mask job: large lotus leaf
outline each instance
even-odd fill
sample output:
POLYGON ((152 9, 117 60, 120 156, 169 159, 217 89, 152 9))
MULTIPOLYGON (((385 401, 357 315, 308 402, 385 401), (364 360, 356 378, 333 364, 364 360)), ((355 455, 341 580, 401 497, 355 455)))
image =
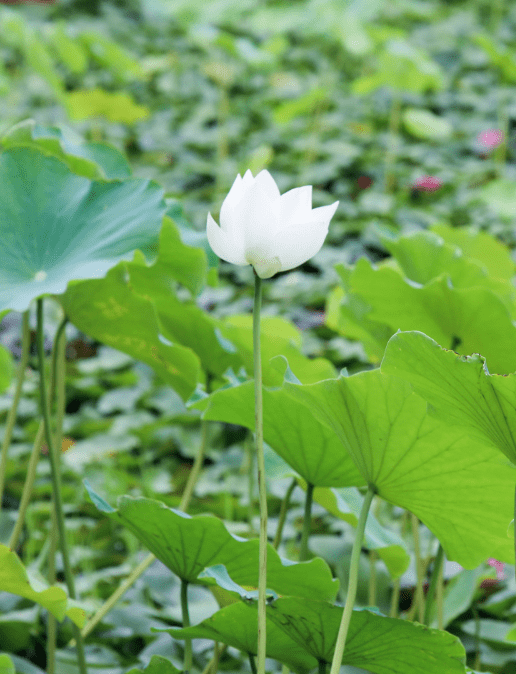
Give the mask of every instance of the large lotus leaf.
MULTIPOLYGON (((515 266, 510 257, 509 251, 499 242, 485 233, 481 238, 476 234, 464 232, 454 238, 462 242, 464 247, 448 243, 435 233, 426 231, 400 237, 395 240, 383 239, 384 244, 395 258, 407 278, 420 284, 427 284, 442 274, 448 275, 454 288, 463 288, 478 286, 491 290, 502 300, 512 317, 516 317, 516 291, 511 281, 515 266), (464 248, 470 249, 474 255, 464 254, 464 248), (483 246, 482 250, 478 250, 478 246, 483 246)), ((445 234, 447 228, 440 228, 445 234)))
POLYGON ((61 294, 72 279, 100 278, 120 260, 127 258, 136 247, 150 254, 156 244, 165 208, 162 189, 155 183, 139 179, 129 179, 125 181, 97 182, 75 175, 60 161, 30 148, 13 148, 0 153, 0 309, 9 308, 21 312, 26 310, 32 300, 44 294, 61 294))
MULTIPOLYGON (((351 617, 342 664, 363 668, 374 674, 465 674, 465 652, 459 638, 446 632, 433 629, 417 623, 378 615, 367 610, 354 610, 351 617)), ((286 597, 272 602, 267 608, 267 616, 308 652, 320 662, 331 663, 341 620, 343 609, 321 601, 300 601, 296 598, 286 597)))
POLYGON ((0 591, 8 592, 25 598, 37 603, 48 610, 57 619, 61 621, 67 616, 77 625, 82 628, 86 620, 85 611, 72 603, 63 589, 55 586, 50 587, 41 581, 34 578, 30 579, 26 570, 18 556, 6 546, 0 544, 0 591))
POLYGON ((69 284, 66 292, 60 299, 66 314, 71 322, 84 333, 147 364, 185 400, 192 394, 201 374, 198 356, 189 348, 178 344, 165 343, 160 337, 162 331, 154 303, 138 295, 131 285, 126 262, 121 262, 107 273, 106 278, 84 281, 76 281, 69 284))
MULTIPOLYGON (((177 639, 198 638, 209 639, 229 645, 245 653, 257 655, 257 611, 243 603, 239 602, 221 609, 198 625, 181 629, 173 628, 167 631, 172 637, 177 639)), ((302 673, 317 667, 317 660, 308 653, 305 648, 297 643, 283 630, 272 621, 267 618, 266 632, 267 636, 266 651, 267 656, 285 664, 294 671, 302 673)))
POLYGON ((333 431, 352 457, 367 483, 373 485, 381 497, 416 514, 442 543, 448 559, 458 561, 464 568, 473 568, 490 556, 510 562, 513 558, 514 550, 506 532, 513 508, 514 477, 500 461, 496 449, 479 440, 475 442, 464 428, 453 427, 428 415, 426 402, 413 392, 409 384, 401 379, 383 374, 377 369, 306 386, 284 384, 292 397, 305 403, 313 415, 333 431))
POLYGON ((503 452, 516 465, 516 375, 490 375, 485 365, 485 360, 481 355, 460 356, 439 346, 436 342, 420 332, 406 332, 394 335, 389 342, 382 364, 382 372, 401 377, 412 385, 415 391, 431 404, 430 412, 447 423, 456 425, 503 452))
POLYGON ((384 237, 382 242, 394 258, 406 277, 419 284, 426 284, 444 273, 448 275, 454 287, 467 287, 488 284, 490 280, 486 270, 479 262, 469 259, 455 246, 447 243, 434 232, 422 231, 392 239, 384 237))
POLYGON ((40 151, 63 161, 73 173, 93 179, 121 179, 130 177, 131 171, 128 163, 124 156, 116 148, 105 143, 74 141, 60 129, 56 127, 46 127, 38 124, 33 120, 25 120, 12 127, 1 139, 0 144, 3 149, 14 147, 29 147, 40 151))
MULTIPOLYGON (((301 353, 301 331, 295 326, 284 318, 275 316, 261 316, 261 339, 262 371, 263 383, 267 386, 280 386, 284 376, 279 373, 277 367, 269 362, 277 355, 282 355, 287 358, 296 377, 303 383, 311 383, 325 378, 334 377, 336 373, 334 367, 328 360, 321 358, 309 359, 301 353)), ((247 372, 252 375, 253 371, 253 353, 252 314, 229 316, 219 322, 219 327, 223 336, 238 347, 239 352, 242 356, 247 372)))
POLYGON ((374 268, 365 258, 361 258, 353 270, 348 274, 345 282, 349 292, 357 295, 369 305, 368 319, 391 326, 391 335, 398 330, 418 329, 442 344, 448 345, 460 353, 480 352, 486 357, 489 367, 496 372, 504 374, 516 370, 516 327, 504 302, 490 289, 481 287, 453 288, 444 274, 423 286, 406 279, 396 270, 387 266, 374 268))
MULTIPOLYGON (((348 453, 333 432, 312 416, 308 407, 300 401, 294 401, 284 389, 270 389, 263 387, 264 439, 282 458, 308 482, 317 486, 361 486, 366 484, 348 453)), ((204 419, 241 425, 255 431, 254 380, 237 386, 218 390, 191 407, 205 410, 203 414, 204 419)))
POLYGON ((442 224, 431 226, 431 230, 447 242, 458 246, 466 257, 479 262, 487 268, 490 279, 511 280, 514 275, 516 267, 508 247, 489 233, 466 227, 452 227, 442 224))
MULTIPOLYGON (((91 490, 86 480, 86 488, 96 506, 114 520, 129 528, 148 549, 181 579, 191 583, 200 582, 198 576, 206 567, 224 565, 233 581, 241 586, 258 587, 258 539, 248 540, 230 534, 220 519, 210 515, 189 516, 181 511, 168 508, 161 502, 143 498, 120 497, 117 511, 91 490)), ((316 558, 308 562, 295 563, 281 558, 272 546, 268 544, 267 575, 267 586, 278 593, 304 597, 323 597, 332 601, 336 595, 339 583, 332 578, 329 567, 322 559, 316 558)))

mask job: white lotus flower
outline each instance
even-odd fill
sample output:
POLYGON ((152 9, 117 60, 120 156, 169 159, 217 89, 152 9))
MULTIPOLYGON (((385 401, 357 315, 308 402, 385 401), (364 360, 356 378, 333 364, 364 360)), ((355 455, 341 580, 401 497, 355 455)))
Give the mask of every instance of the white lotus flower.
POLYGON ((255 178, 249 169, 242 178, 239 173, 221 207, 219 227, 211 215, 207 219, 207 237, 212 250, 225 261, 242 266, 251 264, 260 278, 269 278, 278 272, 292 269, 302 264, 315 255, 321 248, 327 235, 330 221, 339 203, 312 209, 312 187, 308 186, 292 189, 281 196, 275 181, 267 170, 262 170, 255 178))

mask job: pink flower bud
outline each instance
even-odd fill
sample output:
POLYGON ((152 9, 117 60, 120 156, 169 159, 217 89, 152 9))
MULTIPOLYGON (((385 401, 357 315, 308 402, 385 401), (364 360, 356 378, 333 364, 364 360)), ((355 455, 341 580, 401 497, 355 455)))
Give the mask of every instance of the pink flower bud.
POLYGON ((502 130, 498 129, 490 129, 482 132, 477 136, 477 142, 484 147, 489 149, 493 149, 502 143, 504 139, 504 134, 502 130))
POLYGON ((437 190, 441 187, 443 183, 438 177, 426 175, 419 178, 413 183, 412 187, 418 191, 433 192, 437 190))
POLYGON ((497 575, 497 580, 503 580, 505 576, 504 571, 504 563, 497 560, 493 558, 489 558, 487 561, 488 564, 496 569, 497 575))

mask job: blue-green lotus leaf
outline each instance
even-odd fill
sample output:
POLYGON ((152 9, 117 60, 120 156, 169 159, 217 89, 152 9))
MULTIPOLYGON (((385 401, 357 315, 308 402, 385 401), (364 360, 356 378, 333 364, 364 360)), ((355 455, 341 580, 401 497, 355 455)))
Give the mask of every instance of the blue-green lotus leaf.
POLYGON ((121 259, 130 259, 134 250, 139 248, 148 256, 156 251, 162 219, 166 209, 161 188, 156 184, 147 180, 133 178, 122 181, 98 182, 72 173, 64 163, 30 148, 11 148, 0 154, 0 310, 11 309, 21 312, 26 310, 32 300, 45 294, 62 294, 70 280, 101 278, 121 259))

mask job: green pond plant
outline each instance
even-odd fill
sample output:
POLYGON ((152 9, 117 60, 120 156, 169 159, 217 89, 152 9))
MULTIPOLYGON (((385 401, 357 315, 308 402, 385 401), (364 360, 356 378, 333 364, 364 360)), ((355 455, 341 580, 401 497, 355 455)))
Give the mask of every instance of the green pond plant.
MULTIPOLYGON (((35 302, 41 424, 34 443, 17 518, 8 545, 0 545, 0 589, 36 603, 61 622, 66 616, 72 620, 78 672, 84 674, 95 665, 95 650, 86 637, 156 558, 180 581, 181 626, 159 630, 184 643, 184 673, 199 666, 192 640, 206 639, 238 649, 259 674, 265 674, 267 657, 298 674, 338 672, 343 664, 379 674, 467 674, 465 649, 457 637, 443 629, 463 611, 439 578, 446 557, 470 572, 490 557, 509 563, 514 560, 514 536, 509 525, 514 505, 516 409, 514 338, 515 293, 510 281, 515 268, 506 248, 483 233, 460 236, 450 228, 385 239, 392 258, 379 267, 361 259, 353 266, 335 265, 342 283, 328 298, 327 322, 335 331, 361 341, 372 362, 382 366, 349 375, 322 358, 307 358, 301 351, 301 332, 284 317, 261 315, 263 281, 303 264, 321 250, 339 202, 312 209, 312 187, 304 186, 282 193, 268 171, 238 175, 220 208, 220 226, 209 214, 203 242, 187 245, 158 184, 131 176, 119 151, 96 144, 66 142, 58 130, 25 123, 6 134, 0 155, 0 319, 10 311, 23 313, 22 355, 1 448, 0 471, 6 470, 30 347, 29 312, 35 302), (95 339, 150 366, 179 399, 181 412, 200 427, 199 449, 178 509, 152 498, 121 496, 115 507, 97 493, 79 446, 72 450, 91 502, 102 516, 129 530, 151 555, 138 565, 105 604, 89 612, 74 593, 81 562, 70 550, 65 494, 60 479, 63 426, 66 328, 69 323, 95 339), (209 421, 240 425, 255 435, 260 522, 258 539, 235 536, 221 519, 205 512, 191 516, 185 513, 210 446, 209 421), (67 591, 56 585, 53 545, 40 554, 48 569, 48 584, 34 579, 17 552, 34 484, 43 435, 49 452, 54 522, 63 562, 67 591), (215 318, 196 301, 216 260, 213 254, 234 265, 254 268, 254 313, 215 318), (397 593, 389 618, 372 578, 368 606, 358 600, 363 549, 368 552, 371 576, 382 563, 395 584, 406 571, 414 551, 420 589, 413 606, 424 625, 397 617, 397 593), (355 529, 353 545, 334 554, 345 590, 337 602, 340 583, 317 550, 312 521, 314 503, 334 521, 355 529), (267 479, 275 471, 289 479, 273 546, 268 542, 267 479), (298 487, 306 492, 300 545, 288 548, 281 538, 293 493, 298 487), (191 586, 212 590, 221 608, 196 625, 191 604, 191 586), (52 301, 60 312, 49 376, 44 347, 45 306, 52 301), (412 514, 412 537, 383 526, 382 506, 412 514), (420 524, 436 552, 428 595, 423 594, 423 552, 419 542, 420 524), (295 562, 280 555, 284 548, 299 556, 295 562)), ((54 673, 68 649, 58 650, 53 628, 48 630, 47 673, 54 673)), ((0 391, 8 390, 13 378, 12 357, 0 348, 0 391)), ((170 660, 155 656, 146 671, 155 674, 178 674, 170 660)), ((0 653, 0 666, 15 672, 9 655, 0 653)), ((0 474, 4 491, 11 487, 0 474)))

